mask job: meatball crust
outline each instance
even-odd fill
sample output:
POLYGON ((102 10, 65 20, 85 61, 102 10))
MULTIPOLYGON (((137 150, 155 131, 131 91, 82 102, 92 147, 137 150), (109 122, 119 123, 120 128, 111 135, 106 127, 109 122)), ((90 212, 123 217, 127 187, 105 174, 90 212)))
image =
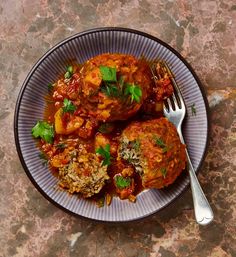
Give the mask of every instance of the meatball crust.
POLYGON ((136 171, 141 175, 143 187, 146 188, 162 188, 172 184, 185 168, 186 162, 185 146, 181 143, 175 126, 165 118, 160 118, 142 122, 133 122, 123 131, 120 142, 119 151, 119 156, 129 162, 132 163, 136 171))

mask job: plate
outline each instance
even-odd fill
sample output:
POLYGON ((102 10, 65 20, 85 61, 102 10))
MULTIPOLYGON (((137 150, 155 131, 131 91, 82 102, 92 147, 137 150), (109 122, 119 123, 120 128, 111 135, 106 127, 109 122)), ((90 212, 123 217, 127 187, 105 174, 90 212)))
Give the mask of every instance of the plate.
POLYGON ((114 197, 111 205, 100 208, 90 201, 78 198, 76 195, 70 195, 65 191, 59 189, 57 185, 58 181, 46 166, 42 166, 42 161, 39 157, 39 150, 36 146, 35 141, 31 135, 31 129, 38 120, 42 120, 45 106, 45 102, 44 97, 48 91, 47 84, 57 80, 60 75, 64 73, 65 66, 72 62, 83 63, 93 56, 108 52, 113 53, 120 53, 131 54, 137 57, 145 56, 148 59, 152 60, 158 58, 165 60, 172 70, 182 93, 187 107, 187 114, 183 128, 183 133, 192 162, 197 173, 204 158, 208 142, 208 131, 209 127, 207 109, 207 101, 200 82, 193 70, 181 55, 168 45, 157 38, 139 31, 123 28, 98 28, 79 33, 70 37, 61 42, 49 50, 33 67, 24 82, 20 91, 16 105, 14 121, 15 142, 20 159, 27 175, 38 190, 51 202, 62 209, 72 214, 83 217, 99 221, 118 222, 136 220, 150 215, 157 212, 175 200, 186 188, 189 184, 189 180, 187 172, 179 177, 174 184, 163 190, 158 190, 152 189, 144 191, 138 195, 135 205, 127 200, 120 200, 114 197), (192 111, 192 105, 196 110, 196 116, 192 111))

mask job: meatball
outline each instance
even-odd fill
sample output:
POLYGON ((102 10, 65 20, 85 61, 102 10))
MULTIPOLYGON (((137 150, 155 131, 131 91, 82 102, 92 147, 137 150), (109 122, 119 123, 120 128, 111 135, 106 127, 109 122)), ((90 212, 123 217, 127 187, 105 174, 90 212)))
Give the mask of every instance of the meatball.
POLYGON ((79 94, 83 103, 83 107, 87 110, 90 115, 95 117, 98 121, 106 121, 125 120, 134 115, 140 108, 144 100, 145 100, 153 82, 151 78, 150 68, 145 60, 137 60, 134 56, 122 54, 102 54, 88 60, 84 65, 80 72, 81 78, 81 85, 79 94))
POLYGON ((135 167, 135 171, 139 173, 142 180, 142 184, 144 188, 162 188, 171 184, 172 184, 185 168, 186 162, 185 146, 181 143, 175 126, 165 118, 160 118, 142 122, 135 122, 130 124, 123 132, 121 136, 119 150, 119 156, 129 162, 135 167))
POLYGON ((66 160, 66 164, 59 166, 59 171, 58 176, 60 181, 59 184, 62 187, 68 190, 69 193, 79 193, 85 198, 91 197, 95 194, 99 193, 105 184, 109 177, 107 173, 107 166, 102 166, 99 157, 95 153, 91 153, 86 150, 83 145, 78 146, 80 147, 74 149, 71 151, 65 148, 64 160, 66 160), (66 158, 70 158, 68 162, 66 158))

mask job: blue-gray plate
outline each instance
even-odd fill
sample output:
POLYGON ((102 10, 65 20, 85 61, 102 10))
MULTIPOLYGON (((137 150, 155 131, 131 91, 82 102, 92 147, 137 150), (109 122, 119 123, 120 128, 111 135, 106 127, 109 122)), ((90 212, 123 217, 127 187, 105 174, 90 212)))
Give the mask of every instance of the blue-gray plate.
POLYGON ((72 214, 83 217, 99 221, 118 222, 136 220, 150 215, 159 211, 177 198, 189 184, 189 180, 187 172, 178 178, 174 184, 163 190, 158 190, 152 189, 144 191, 138 195, 136 203, 132 203, 127 200, 119 200, 119 198, 114 198, 111 205, 99 209, 93 202, 79 198, 75 195, 71 195, 57 187, 58 180, 47 167, 42 165, 42 161, 39 157, 39 150, 36 146, 35 141, 31 135, 31 129, 38 120, 42 120, 45 106, 45 101, 44 97, 48 91, 48 83, 57 80, 60 75, 64 73, 66 65, 72 62, 83 63, 91 57, 104 53, 120 53, 131 54, 137 57, 143 56, 150 60, 159 58, 165 60, 172 70, 182 93, 188 110, 183 129, 184 136, 194 168, 197 172, 204 158, 208 142, 208 131, 209 125, 207 111, 207 102, 199 80, 193 70, 180 54, 168 45, 157 38, 142 32, 134 30, 122 28, 100 28, 82 32, 70 37, 61 42, 52 48, 35 64, 25 80, 23 84, 16 104, 14 125, 16 146, 22 164, 27 175, 38 190, 51 202, 62 209, 72 214), (196 110, 196 115, 190 111, 193 104, 196 110))

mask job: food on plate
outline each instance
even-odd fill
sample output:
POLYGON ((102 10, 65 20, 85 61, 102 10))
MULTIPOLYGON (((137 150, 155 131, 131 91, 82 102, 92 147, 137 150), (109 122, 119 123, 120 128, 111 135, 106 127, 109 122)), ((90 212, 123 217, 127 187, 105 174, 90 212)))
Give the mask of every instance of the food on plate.
POLYGON ((142 181, 143 188, 162 188, 171 184, 172 184, 185 168, 186 161, 185 146, 181 143, 175 126, 164 117, 162 118, 139 122, 133 122, 123 131, 120 139, 119 154, 121 158, 131 163, 134 167, 136 172, 140 174, 142 181))
POLYGON ((104 121, 125 120, 134 115, 140 108, 143 102, 147 97, 148 92, 151 88, 152 82, 150 69, 147 63, 143 59, 138 59, 131 55, 119 54, 102 54, 90 59, 86 62, 81 70, 81 86, 80 90, 81 98, 87 111, 98 120, 104 121))
POLYGON ((155 66, 154 69, 156 74, 158 74, 159 79, 155 80, 157 85, 154 89, 154 91, 156 95, 156 100, 159 101, 168 97, 174 92, 172 85, 170 81, 170 75, 166 69, 165 64, 164 66, 162 62, 158 62, 155 66))
POLYGON ((154 79, 150 67, 150 63, 143 58, 138 59, 134 56, 122 54, 102 54, 92 58, 82 65, 73 64, 66 67, 64 75, 55 82, 48 85, 49 92, 45 99, 46 105, 44 120, 38 121, 32 129, 32 136, 38 139, 38 145, 41 151, 41 156, 58 179, 59 186, 70 193, 78 193, 81 197, 93 199, 100 206, 111 203, 113 196, 117 196, 121 199, 128 199, 132 202, 136 202, 136 196, 145 188, 161 188, 174 182, 185 166, 186 159, 184 151, 185 147, 180 142, 176 130, 172 124, 163 118, 162 109, 163 100, 173 92, 171 81, 168 74, 155 63, 155 68, 158 73, 158 79, 154 79))
POLYGON ((66 148, 63 152, 55 156, 51 159, 50 164, 54 167, 59 169, 58 176, 60 180, 60 186, 66 189, 68 189, 69 193, 80 193, 84 198, 90 197, 97 193, 102 189, 109 177, 107 173, 107 165, 101 165, 100 158, 94 153, 88 152, 82 145, 78 145, 80 146, 70 149, 66 148), (60 162, 61 159, 68 160, 62 164, 60 162), (55 163, 57 164, 59 158, 59 168, 55 163))

